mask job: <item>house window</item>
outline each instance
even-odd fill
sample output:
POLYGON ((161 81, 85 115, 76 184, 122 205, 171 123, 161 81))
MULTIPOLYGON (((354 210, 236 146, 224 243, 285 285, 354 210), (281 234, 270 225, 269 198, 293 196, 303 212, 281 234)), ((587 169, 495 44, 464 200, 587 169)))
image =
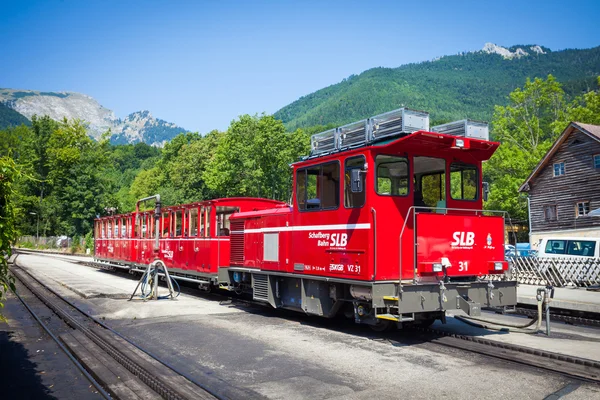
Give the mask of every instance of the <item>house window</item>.
POLYGON ((554 166, 554 175, 555 177, 563 175, 565 175, 565 163, 563 162, 559 162, 561 163, 555 163, 554 166))
POLYGON ((600 154, 596 154, 598 155, 594 155, 593 158, 594 168, 599 169, 600 169, 600 154))
POLYGON ((576 216, 579 217, 587 215, 590 211, 590 203, 589 201, 585 201, 583 202, 578 202, 576 205, 576 216))
POLYGON ((545 220, 548 221, 556 221, 557 219, 557 210, 556 205, 551 205, 549 206, 545 206, 544 209, 545 220))

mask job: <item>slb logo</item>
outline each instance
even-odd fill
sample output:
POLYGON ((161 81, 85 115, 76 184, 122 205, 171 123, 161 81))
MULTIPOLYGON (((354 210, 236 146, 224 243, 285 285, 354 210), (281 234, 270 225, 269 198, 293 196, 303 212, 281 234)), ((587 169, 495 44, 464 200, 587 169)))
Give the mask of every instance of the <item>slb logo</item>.
POLYGON ((347 244, 347 235, 346 233, 338 234, 333 233, 331 236, 330 246, 339 247, 345 247, 347 244))
POLYGON ((475 236, 474 232, 462 232, 458 231, 460 232, 455 232, 453 233, 453 237, 454 241, 451 244, 451 246, 473 246, 474 244, 474 236, 475 236))

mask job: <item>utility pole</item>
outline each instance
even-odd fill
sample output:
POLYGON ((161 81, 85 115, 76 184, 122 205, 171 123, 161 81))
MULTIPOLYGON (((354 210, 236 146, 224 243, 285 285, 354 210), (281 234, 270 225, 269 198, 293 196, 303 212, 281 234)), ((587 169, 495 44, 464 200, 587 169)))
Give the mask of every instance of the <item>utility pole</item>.
POLYGON ((37 217, 37 221, 36 236, 36 245, 39 245, 39 214, 35 212, 29 212, 29 214, 38 216, 37 217))

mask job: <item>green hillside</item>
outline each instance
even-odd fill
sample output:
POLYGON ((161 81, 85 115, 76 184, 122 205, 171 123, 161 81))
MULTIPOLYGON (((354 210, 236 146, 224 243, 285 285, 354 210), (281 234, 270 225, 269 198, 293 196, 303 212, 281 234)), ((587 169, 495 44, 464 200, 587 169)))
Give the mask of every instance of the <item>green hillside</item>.
POLYGON ((30 125, 30 121, 24 116, 3 104, 0 102, 0 130, 8 127, 22 125, 20 124, 30 125))
MULTIPOLYGON (((514 89, 523 85, 527 77, 545 77, 550 73, 563 83, 567 94, 576 95, 596 87, 595 78, 600 75, 600 47, 552 52, 545 48, 546 54, 532 53, 521 58, 505 59, 501 55, 478 52, 443 57, 438 60, 406 65, 396 68, 374 68, 303 97, 276 112, 274 116, 284 121, 288 130, 317 125, 342 124, 351 122, 404 106, 429 111, 432 124, 467 118, 490 121, 494 105, 507 104, 506 96, 514 89)), ((529 48, 530 45, 509 47, 513 51, 518 47, 529 48)))

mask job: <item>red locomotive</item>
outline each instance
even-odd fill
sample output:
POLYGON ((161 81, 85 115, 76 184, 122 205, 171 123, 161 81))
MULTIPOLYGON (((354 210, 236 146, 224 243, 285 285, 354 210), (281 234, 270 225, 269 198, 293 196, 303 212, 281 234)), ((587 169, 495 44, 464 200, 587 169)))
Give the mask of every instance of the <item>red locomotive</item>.
POLYGON ((166 208, 158 215, 152 210, 96 219, 96 260, 112 266, 137 270, 154 260, 152 248, 154 220, 160 218, 160 257, 174 278, 251 294, 253 299, 267 303, 276 308, 287 308, 330 318, 341 311, 352 314, 357 322, 384 329, 390 322, 427 324, 444 317, 446 310, 462 309, 472 315, 478 314, 481 306, 492 307, 516 305, 516 281, 509 279, 503 249, 505 213, 481 210, 485 193, 481 170, 482 162, 489 159, 500 144, 487 140, 487 125, 467 120, 430 128, 428 113, 404 108, 315 135, 311 138, 311 155, 293 165, 293 205, 271 200, 242 198, 220 199, 166 208), (492 281, 490 275, 503 276, 492 281))

